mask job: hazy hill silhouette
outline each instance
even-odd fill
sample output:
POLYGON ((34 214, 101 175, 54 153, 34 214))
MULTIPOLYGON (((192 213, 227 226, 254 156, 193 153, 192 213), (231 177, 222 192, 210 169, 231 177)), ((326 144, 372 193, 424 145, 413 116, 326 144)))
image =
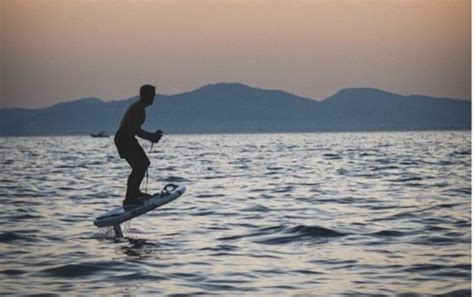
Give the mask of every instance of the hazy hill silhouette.
MULTIPOLYGON (((147 121, 144 127, 153 130, 160 128, 167 133, 286 132, 331 131, 377 131, 400 130, 456 129, 471 129, 471 101, 419 96, 404 96, 375 89, 363 88, 344 89, 320 102, 277 90, 266 90, 235 83, 220 83, 205 86, 190 92, 174 95, 157 95, 154 105, 147 109, 147 121)), ((124 100, 107 102, 94 98, 85 98, 75 101, 60 103, 46 108, 36 109, 0 109, 0 135, 84 135, 103 130, 114 133, 125 110, 137 97, 124 100)))

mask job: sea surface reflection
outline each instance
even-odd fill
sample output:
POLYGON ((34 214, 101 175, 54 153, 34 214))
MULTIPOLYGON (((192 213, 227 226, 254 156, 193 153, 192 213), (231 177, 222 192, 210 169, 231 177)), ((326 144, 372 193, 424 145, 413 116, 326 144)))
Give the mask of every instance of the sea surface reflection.
POLYGON ((117 239, 91 224, 95 217, 122 202, 129 166, 117 157, 112 138, 56 137, 0 138, 0 197, 3 206, 0 215, 0 294, 168 295, 193 294, 233 296, 306 295, 318 296, 335 295, 452 294, 471 295, 471 133, 461 132, 328 133, 310 134, 168 135, 149 154, 152 164, 149 170, 148 192, 158 191, 169 182, 187 185, 187 193, 175 201, 132 221, 123 239, 117 239))

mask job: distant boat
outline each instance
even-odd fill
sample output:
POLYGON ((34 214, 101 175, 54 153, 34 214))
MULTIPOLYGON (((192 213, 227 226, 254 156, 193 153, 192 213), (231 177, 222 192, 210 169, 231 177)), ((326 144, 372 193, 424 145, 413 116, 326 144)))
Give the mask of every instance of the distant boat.
POLYGON ((104 131, 102 131, 100 132, 95 134, 91 134, 91 137, 102 138, 111 136, 109 135, 104 131))

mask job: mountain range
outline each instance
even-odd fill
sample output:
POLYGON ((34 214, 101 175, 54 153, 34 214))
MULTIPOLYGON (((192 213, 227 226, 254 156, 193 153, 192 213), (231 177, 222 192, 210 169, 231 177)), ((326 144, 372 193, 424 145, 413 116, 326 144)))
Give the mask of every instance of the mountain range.
MULTIPOLYGON (((285 132, 350 131, 381 131, 471 129, 471 101, 445 98, 436 98, 416 95, 404 96, 372 88, 354 88, 344 89, 321 101, 294 95, 284 91, 260 89, 237 83, 219 83, 207 85, 193 91, 174 95, 157 95, 153 106, 147 107, 147 120, 143 128, 153 131, 160 128, 167 133, 230 133, 285 132)), ((83 98, 78 100, 56 104, 50 107, 34 109, 14 108, 0 109, 0 136, 29 135, 84 135, 103 130, 114 133, 125 111, 132 102, 138 100, 138 96, 127 99, 106 102, 96 98, 83 98)))

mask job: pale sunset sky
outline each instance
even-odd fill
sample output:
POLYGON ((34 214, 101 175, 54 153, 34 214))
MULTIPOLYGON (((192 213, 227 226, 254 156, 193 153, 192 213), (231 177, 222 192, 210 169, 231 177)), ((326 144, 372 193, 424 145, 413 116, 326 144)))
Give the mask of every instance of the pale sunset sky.
POLYGON ((245 0, 170 0, 166 1, 82 0, 0 0, 0 54, 1 64, 0 107, 43 107, 62 101, 74 100, 83 97, 98 97, 104 100, 124 99, 137 94, 139 86, 145 83, 156 84, 158 94, 173 94, 186 92, 210 83, 225 82, 237 82, 264 89, 279 89, 320 101, 346 87, 373 87, 405 95, 413 94, 466 99, 471 98, 471 5, 469 0, 245 0))

